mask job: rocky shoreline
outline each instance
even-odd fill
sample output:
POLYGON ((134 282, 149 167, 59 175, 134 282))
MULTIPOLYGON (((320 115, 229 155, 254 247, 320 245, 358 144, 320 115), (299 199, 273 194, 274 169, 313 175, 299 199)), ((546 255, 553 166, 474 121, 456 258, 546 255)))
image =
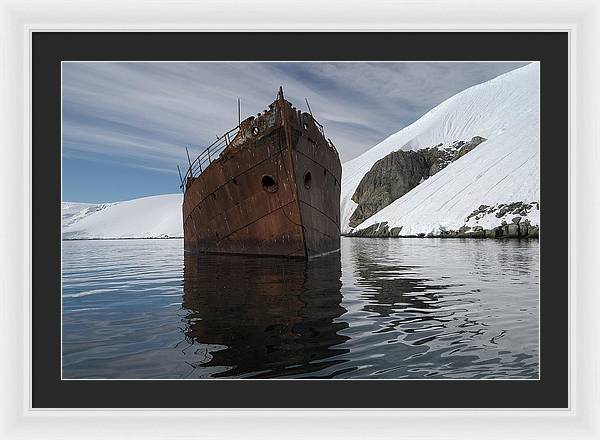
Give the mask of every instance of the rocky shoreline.
POLYGON ((481 238, 539 238, 539 226, 535 225, 531 225, 530 221, 526 219, 521 222, 521 217, 515 217, 512 223, 500 225, 491 229, 485 229, 481 226, 470 227, 468 226, 463 226, 457 230, 442 230, 439 234, 430 233, 426 234, 422 233, 415 235, 401 235, 402 227, 395 227, 389 228, 388 222, 383 222, 374 224, 366 228, 347 234, 342 235, 352 237, 377 238, 481 238))

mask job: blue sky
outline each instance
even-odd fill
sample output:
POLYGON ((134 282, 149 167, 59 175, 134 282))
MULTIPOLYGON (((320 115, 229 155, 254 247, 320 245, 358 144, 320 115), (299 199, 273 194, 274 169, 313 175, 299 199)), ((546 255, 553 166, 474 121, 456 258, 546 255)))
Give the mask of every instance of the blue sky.
POLYGON ((193 156, 224 132, 237 125, 237 99, 241 97, 243 118, 264 110, 274 99, 279 85, 283 86, 286 98, 304 111, 306 97, 316 118, 325 126, 326 133, 338 148, 342 162, 352 159, 390 135, 408 125, 441 102, 462 90, 519 67, 527 63, 470 62, 318 63, 191 63, 187 62, 143 63, 103 62, 64 62, 62 66, 63 122, 62 152, 63 156, 63 200, 96 203, 126 200, 144 196, 177 192, 179 184, 176 166, 186 167, 185 146, 193 156))

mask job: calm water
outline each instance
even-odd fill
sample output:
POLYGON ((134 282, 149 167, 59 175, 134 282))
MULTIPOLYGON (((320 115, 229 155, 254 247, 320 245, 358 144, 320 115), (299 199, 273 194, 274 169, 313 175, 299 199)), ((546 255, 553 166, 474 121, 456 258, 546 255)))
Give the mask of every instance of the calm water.
POLYGON ((184 256, 182 240, 65 241, 63 247, 63 377, 71 378, 407 378, 538 378, 538 337, 539 241, 507 240, 373 239, 343 238, 341 254, 308 262, 293 260, 231 256, 184 256))

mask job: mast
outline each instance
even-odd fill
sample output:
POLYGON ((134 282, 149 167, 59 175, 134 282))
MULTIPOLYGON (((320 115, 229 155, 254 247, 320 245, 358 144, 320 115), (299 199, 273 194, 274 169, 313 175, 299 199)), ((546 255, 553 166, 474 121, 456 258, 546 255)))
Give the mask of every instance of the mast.
POLYGON ((311 109, 307 98, 305 96, 305 102, 306 100, 307 107, 312 118, 314 119, 314 117, 311 109))

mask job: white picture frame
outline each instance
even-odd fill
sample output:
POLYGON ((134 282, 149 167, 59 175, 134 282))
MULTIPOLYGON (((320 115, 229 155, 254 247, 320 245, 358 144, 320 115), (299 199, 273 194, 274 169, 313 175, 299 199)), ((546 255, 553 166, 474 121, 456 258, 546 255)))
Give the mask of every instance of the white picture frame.
POLYGON ((319 2, 314 0, 300 2, 267 0, 247 2, 183 2, 122 0, 118 2, 38 0, 24 2, 5 0, 0 3, 0 100, 2 104, 0 186, 3 213, 0 217, 0 268, 2 361, 0 365, 0 439, 160 438, 366 438, 436 438, 455 439, 508 438, 548 439, 553 438, 600 439, 600 352, 598 348, 600 322, 595 315, 600 309, 595 285, 600 239, 592 227, 600 216, 600 98, 600 2, 593 0, 557 0, 553 2, 496 0, 475 3, 469 0, 392 2, 372 1, 319 2), (570 344, 570 405, 565 410, 482 410, 475 407, 463 410, 436 409, 392 410, 286 410, 274 408, 267 410, 142 410, 33 409, 31 405, 31 187, 31 33, 40 30, 58 31, 149 30, 153 31, 254 30, 307 31, 568 31, 570 36, 569 226, 570 344))

